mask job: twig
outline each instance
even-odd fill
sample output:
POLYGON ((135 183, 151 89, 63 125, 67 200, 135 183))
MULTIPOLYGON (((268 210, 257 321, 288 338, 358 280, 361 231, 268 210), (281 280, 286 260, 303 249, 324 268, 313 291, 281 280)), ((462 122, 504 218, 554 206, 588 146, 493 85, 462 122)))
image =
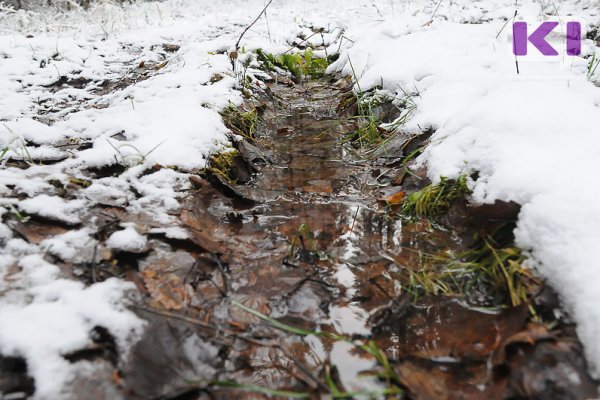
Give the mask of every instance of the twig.
POLYGON ((270 25, 268 17, 266 10, 265 10, 264 14, 267 27, 267 32, 269 37, 269 41, 272 43, 273 42, 271 34, 270 25))
POLYGON ((134 305, 133 308, 149 313, 157 315, 168 318, 179 320, 185 322, 205 328, 219 332, 219 331, 223 330, 215 326, 205 322, 196 318, 189 317, 184 315, 172 312, 160 310, 156 310, 145 306, 134 305))
POLYGON ((329 57, 328 55, 327 48, 325 44, 323 32, 321 29, 320 34, 322 41, 322 43, 326 57, 328 58, 329 57))
POLYGON ((94 247, 92 259, 91 263, 92 275, 92 283, 96 283, 97 282, 97 278, 96 267, 97 269, 96 263, 96 259, 98 246, 97 243, 94 247))
POLYGON ((430 25, 433 21, 436 14, 443 0, 440 0, 437 5, 432 15, 431 16, 429 21, 423 25, 421 26, 426 26, 430 25))
POLYGON ((496 36, 496 40, 502 32, 510 21, 515 19, 517 15, 518 11, 519 10, 515 10, 515 14, 514 15, 511 19, 507 19, 507 20, 500 30, 496 36))
POLYGON ((360 206, 357 206, 356 212, 355 212, 351 226, 350 233, 354 232, 353 231, 354 226, 358 213, 360 209, 360 206))
POLYGON ((251 24, 246 27, 238 39, 235 46, 235 47, 236 52, 239 48, 239 44, 246 33, 260 18, 266 11, 269 6, 272 2, 274 0, 270 0, 266 5, 261 12, 251 24))
POLYGON ((323 28, 320 28, 319 30, 315 32, 311 35, 301 41, 297 44, 296 45, 292 45, 289 49, 284 52, 283 54, 287 54, 289 52, 293 50, 304 43, 311 38, 317 34, 323 32, 323 28))
POLYGON ((384 17, 382 13, 378 7, 377 6, 374 0, 371 0, 371 4, 375 9, 378 15, 383 18, 384 17))

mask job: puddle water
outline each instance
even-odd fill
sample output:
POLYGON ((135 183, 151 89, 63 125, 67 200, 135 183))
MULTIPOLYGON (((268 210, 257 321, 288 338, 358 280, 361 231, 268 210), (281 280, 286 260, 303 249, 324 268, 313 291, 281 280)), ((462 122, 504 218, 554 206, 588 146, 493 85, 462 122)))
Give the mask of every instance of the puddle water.
MULTIPOLYGON (((270 156, 270 162, 260 166, 250 182, 233 186, 238 195, 227 195, 208 182, 200 187, 183 207, 182 219, 189 228, 194 242, 206 252, 178 278, 192 287, 185 298, 186 314, 219 329, 222 335, 209 329, 188 327, 171 330, 170 335, 182 335, 189 344, 200 336, 210 343, 211 358, 200 350, 194 370, 189 370, 189 352, 180 356, 187 361, 170 363, 172 392, 184 392, 195 386, 180 377, 201 370, 215 380, 261 385, 269 388, 311 393, 314 398, 329 393, 326 371, 341 391, 378 391, 388 387, 371 373, 376 370, 376 359, 347 342, 324 337, 298 335, 275 329, 232 303, 236 301, 297 328, 334 333, 363 341, 373 339, 392 364, 411 398, 430 399, 522 397, 532 390, 525 381, 545 365, 540 354, 538 362, 521 363, 506 350, 509 337, 513 343, 527 342, 527 351, 535 352, 534 339, 513 338, 525 329, 529 315, 526 308, 497 311, 472 309, 450 298, 424 298, 415 303, 404 294, 399 280, 401 268, 416 268, 418 260, 411 248, 431 253, 448 248, 460 248, 460 241, 452 232, 416 223, 405 224, 389 215, 379 201, 386 190, 378 186, 379 172, 339 141, 351 128, 335 111, 343 90, 323 81, 314 81, 291 87, 272 83, 256 145, 270 156)), ((585 362, 574 361, 565 349, 554 354, 554 362, 565 362, 583 383, 576 387, 562 382, 561 390, 570 398, 582 398, 595 393, 595 385, 585 371, 585 362)), ((263 398, 259 394, 232 389, 216 389, 215 397, 263 398)), ((131 392, 153 384, 141 378, 128 382, 131 392)), ((549 383, 560 379, 559 372, 542 375, 549 383)), ((567 350, 573 355, 582 350, 575 340, 567 350)), ((134 350, 132 364, 144 350, 134 350)))

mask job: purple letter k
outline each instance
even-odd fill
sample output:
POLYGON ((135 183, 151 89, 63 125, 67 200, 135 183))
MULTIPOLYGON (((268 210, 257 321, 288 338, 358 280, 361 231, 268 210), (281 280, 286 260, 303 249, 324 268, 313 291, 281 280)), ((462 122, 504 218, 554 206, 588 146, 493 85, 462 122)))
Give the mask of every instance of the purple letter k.
POLYGON ((515 22, 513 25, 513 53, 518 56, 522 56, 527 55, 527 41, 531 42, 543 55, 550 56, 555 56, 559 54, 545 39, 548 34, 558 25, 558 22, 543 22, 528 38, 527 33, 527 22, 515 22))

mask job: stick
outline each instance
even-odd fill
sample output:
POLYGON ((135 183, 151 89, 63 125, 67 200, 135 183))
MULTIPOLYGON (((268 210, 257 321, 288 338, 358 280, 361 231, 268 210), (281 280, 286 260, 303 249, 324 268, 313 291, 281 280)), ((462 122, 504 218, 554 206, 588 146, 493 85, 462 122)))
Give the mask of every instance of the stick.
POLYGON ((437 4, 437 5, 430 19, 430 21, 423 25, 421 27, 430 25, 433 21, 436 14, 443 0, 440 0, 437 4))
POLYGON ((246 33, 260 18, 266 11, 269 6, 272 2, 274 0, 270 0, 266 5, 261 12, 251 24, 246 27, 238 39, 235 46, 235 47, 236 52, 239 48, 239 44, 246 33))

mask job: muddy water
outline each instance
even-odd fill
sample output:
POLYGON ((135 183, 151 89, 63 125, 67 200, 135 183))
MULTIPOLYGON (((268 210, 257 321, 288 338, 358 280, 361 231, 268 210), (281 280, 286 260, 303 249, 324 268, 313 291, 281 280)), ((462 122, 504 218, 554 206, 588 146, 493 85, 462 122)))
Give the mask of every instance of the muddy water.
POLYGON ((552 330, 530 323, 527 307, 508 309, 474 308, 452 298, 425 298, 415 301, 400 284, 401 269, 419 267, 415 249, 430 253, 463 247, 460 236, 450 229, 435 228, 425 222, 405 223, 392 215, 379 199, 403 188, 390 186, 382 176, 394 176, 393 168, 375 168, 339 139, 353 127, 341 119, 336 110, 343 88, 319 80, 291 87, 273 83, 261 99, 266 106, 255 144, 266 162, 254 163, 257 171, 249 182, 228 187, 198 179, 198 188, 186 203, 181 217, 192 233, 196 249, 174 241, 171 246, 179 246, 180 258, 157 254, 159 261, 144 261, 140 269, 148 271, 161 262, 172 265, 172 285, 162 285, 158 295, 153 292, 150 306, 160 313, 140 312, 152 322, 146 338, 137 346, 123 373, 129 393, 138 398, 201 398, 209 393, 216 398, 264 398, 254 391, 205 385, 211 381, 230 381, 304 393, 316 399, 332 393, 326 378, 331 378, 340 391, 380 393, 390 385, 373 374, 381 370, 374 358, 347 342, 315 336, 303 336, 276 329, 233 304, 238 302, 297 328, 336 333, 358 341, 374 339, 401 380, 407 397, 420 399, 499 398, 586 398, 596 394, 596 385, 587 374, 580 346, 568 324, 552 330), (165 309, 187 317, 187 321, 168 315, 165 309))

